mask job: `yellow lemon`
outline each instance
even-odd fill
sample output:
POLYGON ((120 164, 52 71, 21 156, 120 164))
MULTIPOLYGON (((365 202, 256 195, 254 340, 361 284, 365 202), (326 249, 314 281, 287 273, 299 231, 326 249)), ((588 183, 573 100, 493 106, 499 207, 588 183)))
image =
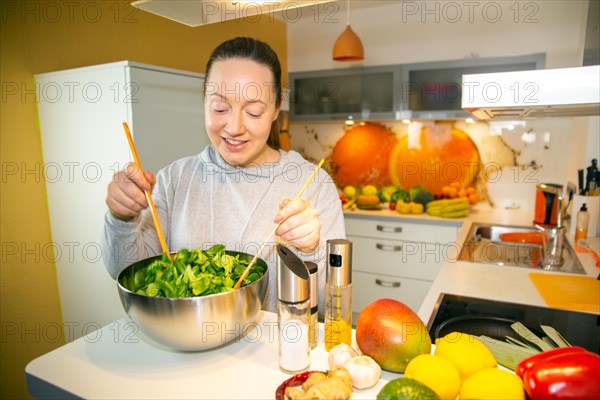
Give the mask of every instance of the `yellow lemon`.
POLYGON ((365 195, 377 195, 378 191, 376 187, 373 185, 367 185, 362 187, 361 193, 365 195))
POLYGON ((468 334, 456 332, 452 332, 441 338, 436 339, 435 344, 436 346, 434 354, 448 359, 458 370, 462 382, 475 373, 484 369, 496 367, 497 363, 494 357, 490 351, 480 340, 473 336, 468 334))
POLYGON ((478 372, 472 375, 464 381, 460 391, 460 400, 476 399, 481 400, 496 400, 500 399, 507 400, 523 400, 525 397, 522 380, 518 376, 511 372, 495 368, 490 368, 478 372))
POLYGON ((403 376, 420 382, 435 391, 441 399, 449 399, 454 400, 459 393, 461 385, 461 381, 459 373, 456 367, 448 360, 440 356, 428 354, 422 354, 412 359, 407 366, 403 376))

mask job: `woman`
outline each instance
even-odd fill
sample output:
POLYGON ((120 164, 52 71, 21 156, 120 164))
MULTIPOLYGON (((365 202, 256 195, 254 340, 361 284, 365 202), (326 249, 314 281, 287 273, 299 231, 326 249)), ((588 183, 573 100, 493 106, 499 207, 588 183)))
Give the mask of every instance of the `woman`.
MULTIPOLYGON (((162 253, 143 190, 152 190, 153 198, 169 249, 175 251, 184 248, 206 248, 215 243, 224 243, 227 249, 254 254, 277 224, 276 237, 261 251, 261 256, 269 265, 269 289, 262 308, 276 312, 275 247, 277 241, 294 248, 302 259, 318 263, 321 288, 325 278, 324 265, 326 240, 345 237, 343 216, 337 192, 331 178, 321 168, 300 199, 292 200, 316 167, 294 151, 286 152, 277 148, 278 132, 275 128, 282 100, 281 69, 277 56, 267 44, 251 38, 236 38, 223 43, 216 48, 207 63, 204 90, 206 131, 212 143, 198 155, 180 159, 158 172, 156 176, 151 171, 139 171, 132 165, 116 174, 108 187, 103 253, 108 271, 114 279, 130 263, 162 253)), ((320 304, 324 304, 322 292, 320 304)))

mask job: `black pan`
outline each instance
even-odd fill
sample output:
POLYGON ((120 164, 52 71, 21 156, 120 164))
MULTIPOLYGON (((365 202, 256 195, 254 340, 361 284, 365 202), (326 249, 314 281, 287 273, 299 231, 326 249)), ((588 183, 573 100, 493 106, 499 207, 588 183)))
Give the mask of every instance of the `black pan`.
MULTIPOLYGON (((435 330, 434 334, 436 339, 453 332, 458 332, 470 334, 476 336, 484 335, 499 340, 506 341, 506 335, 520 341, 525 340, 511 328, 511 324, 519 321, 503 317, 480 315, 461 315, 463 316, 454 317, 440 323, 435 330)), ((546 336, 543 332, 530 327, 526 327, 540 338, 546 336)))

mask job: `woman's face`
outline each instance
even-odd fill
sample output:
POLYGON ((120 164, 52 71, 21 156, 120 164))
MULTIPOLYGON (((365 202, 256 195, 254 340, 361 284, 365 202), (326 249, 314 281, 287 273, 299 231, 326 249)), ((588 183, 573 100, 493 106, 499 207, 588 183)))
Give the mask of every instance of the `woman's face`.
POLYGON ((277 161, 280 153, 266 145, 272 122, 278 117, 279 109, 276 105, 275 91, 273 85, 274 79, 271 70, 266 66, 249 59, 231 58, 231 59, 215 61, 212 65, 205 87, 205 124, 209 138, 223 159, 231 165, 247 166, 251 164, 260 164, 277 161))

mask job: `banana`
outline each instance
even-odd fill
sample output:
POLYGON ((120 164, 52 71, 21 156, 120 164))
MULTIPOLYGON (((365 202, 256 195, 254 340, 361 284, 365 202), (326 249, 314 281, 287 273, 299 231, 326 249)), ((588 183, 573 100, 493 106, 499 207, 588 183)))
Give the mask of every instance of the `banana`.
POLYGON ((465 209, 461 210, 448 213, 444 213, 440 215, 441 217, 446 218, 457 218, 464 217, 468 215, 470 211, 470 209, 465 209))
POLYGON ((349 209, 353 207, 357 199, 353 198, 352 199, 342 205, 342 208, 345 209, 349 209))
POLYGON ((458 211, 466 209, 470 209, 470 206, 467 201, 467 203, 461 204, 456 204, 443 207, 442 208, 442 213, 446 213, 458 211))
POLYGON ((432 207, 426 209, 427 214, 434 216, 440 216, 441 214, 442 207, 432 207))
POLYGON ((456 199, 448 199, 438 200, 431 202, 427 204, 426 209, 427 214, 440 217, 447 218, 454 218, 463 217, 469 214, 470 210, 470 204, 466 198, 458 198, 456 199))
POLYGON ((468 199, 464 198, 457 198, 455 199, 445 199, 430 201, 432 202, 427 203, 427 208, 434 207, 443 206, 441 207, 448 206, 459 204, 469 204, 468 199))

